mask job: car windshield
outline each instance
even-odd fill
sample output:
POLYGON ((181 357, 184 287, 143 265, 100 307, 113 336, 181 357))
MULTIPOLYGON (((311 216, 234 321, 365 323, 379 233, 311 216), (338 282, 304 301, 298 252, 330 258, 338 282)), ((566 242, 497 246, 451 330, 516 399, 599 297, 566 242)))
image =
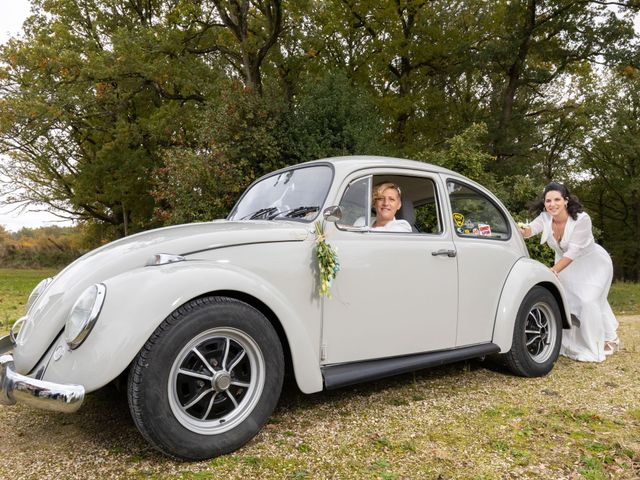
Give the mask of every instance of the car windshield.
POLYGON ((250 187, 242 197, 229 216, 229 220, 268 219, 293 219, 305 221, 311 221, 316 217, 326 198, 332 179, 332 168, 323 164, 318 166, 303 167, 290 170, 264 178, 250 187))

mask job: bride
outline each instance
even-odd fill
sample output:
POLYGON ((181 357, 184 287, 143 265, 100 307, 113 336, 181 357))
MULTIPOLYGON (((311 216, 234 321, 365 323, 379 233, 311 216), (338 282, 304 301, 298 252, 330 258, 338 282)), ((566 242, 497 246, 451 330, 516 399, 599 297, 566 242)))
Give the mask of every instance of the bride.
POLYGON ((613 274, 612 262, 607 252, 599 245, 595 243, 592 231, 592 223, 588 214, 582 211, 582 206, 576 197, 570 194, 564 185, 552 182, 545 187, 542 200, 533 205, 532 212, 540 214, 530 224, 519 228, 525 238, 541 233, 541 243, 547 243, 555 252, 555 262, 551 269, 559 278, 566 291, 571 313, 578 319, 571 329, 563 331, 561 354, 579 361, 603 362, 606 356, 618 350, 619 342, 616 331, 618 323, 607 300, 613 274))

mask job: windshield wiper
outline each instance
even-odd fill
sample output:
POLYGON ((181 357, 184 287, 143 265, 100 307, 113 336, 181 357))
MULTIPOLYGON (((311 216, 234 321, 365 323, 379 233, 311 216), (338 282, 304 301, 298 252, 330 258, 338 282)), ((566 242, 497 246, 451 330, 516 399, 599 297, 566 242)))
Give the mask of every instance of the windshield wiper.
POLYGON ((261 218, 267 218, 267 217, 275 212, 277 213, 278 212, 278 208, 274 206, 273 207, 269 207, 260 209, 253 213, 241 218, 241 220, 249 219, 249 220, 261 218))
POLYGON ((283 216, 290 218, 296 218, 303 217, 312 212, 315 212, 319 210, 319 206, 302 206, 281 212, 279 212, 269 218, 272 219, 283 216))

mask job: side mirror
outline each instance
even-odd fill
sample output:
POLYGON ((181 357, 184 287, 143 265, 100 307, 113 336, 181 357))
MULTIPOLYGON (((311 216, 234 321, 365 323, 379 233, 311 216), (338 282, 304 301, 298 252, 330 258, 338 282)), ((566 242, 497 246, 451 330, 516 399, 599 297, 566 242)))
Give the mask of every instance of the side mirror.
POLYGON ((342 217, 342 213, 340 207, 336 205, 327 207, 323 212, 324 219, 330 222, 338 222, 342 217))

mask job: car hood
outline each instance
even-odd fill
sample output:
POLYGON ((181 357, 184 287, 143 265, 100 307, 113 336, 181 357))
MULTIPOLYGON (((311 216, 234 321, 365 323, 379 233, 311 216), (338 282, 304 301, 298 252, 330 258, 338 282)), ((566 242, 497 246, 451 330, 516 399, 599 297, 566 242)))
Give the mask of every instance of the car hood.
POLYGON ((18 337, 15 352, 16 367, 29 370, 48 348, 63 328, 68 314, 79 295, 89 286, 130 270, 143 267, 157 253, 184 255, 187 259, 203 251, 247 244, 305 240, 313 231, 313 224, 288 221, 234 221, 218 220, 212 222, 172 226, 144 232, 109 243, 82 256, 59 273, 31 307, 18 337))

